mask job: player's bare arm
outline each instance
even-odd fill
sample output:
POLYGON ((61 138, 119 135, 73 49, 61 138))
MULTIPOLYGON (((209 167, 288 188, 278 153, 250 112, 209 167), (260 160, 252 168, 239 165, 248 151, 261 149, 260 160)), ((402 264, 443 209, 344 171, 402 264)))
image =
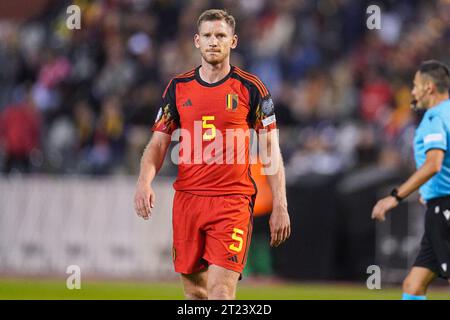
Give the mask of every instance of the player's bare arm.
MULTIPOLYGON (((398 197, 405 198, 418 189, 422 185, 440 171, 445 154, 443 150, 437 149, 432 149, 426 153, 426 161, 409 179, 398 188, 398 197)), ((384 222, 386 213, 397 206, 399 202, 394 196, 387 196, 377 202, 372 212, 372 218, 384 222)))
POLYGON ((272 130, 267 133, 260 133, 260 138, 261 138, 268 143, 262 143, 262 148, 267 148, 263 154, 267 154, 269 159, 269 163, 263 166, 266 168, 276 166, 278 166, 274 173, 267 172, 267 179, 271 189, 273 197, 273 208, 269 222, 271 237, 270 245, 273 247, 277 247, 289 238, 291 233, 290 220, 287 207, 285 172, 284 166, 281 153, 279 146, 278 136, 276 130, 272 130))
POLYGON ((148 220, 155 205, 155 194, 151 186, 152 181, 162 166, 168 147, 171 141, 171 136, 165 133, 155 131, 150 141, 144 151, 141 161, 139 177, 137 183, 135 196, 134 200, 135 204, 135 210, 138 215, 146 220, 148 220))

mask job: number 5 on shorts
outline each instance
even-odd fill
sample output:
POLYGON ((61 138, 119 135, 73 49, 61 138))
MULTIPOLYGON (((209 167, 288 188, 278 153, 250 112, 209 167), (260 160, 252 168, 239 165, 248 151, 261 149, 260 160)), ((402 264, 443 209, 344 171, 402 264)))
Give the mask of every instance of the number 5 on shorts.
POLYGON ((238 241, 238 245, 236 248, 235 244, 231 244, 229 247, 229 249, 238 253, 242 250, 243 243, 243 239, 242 236, 244 233, 244 231, 240 229, 236 228, 233 229, 232 239, 238 241))

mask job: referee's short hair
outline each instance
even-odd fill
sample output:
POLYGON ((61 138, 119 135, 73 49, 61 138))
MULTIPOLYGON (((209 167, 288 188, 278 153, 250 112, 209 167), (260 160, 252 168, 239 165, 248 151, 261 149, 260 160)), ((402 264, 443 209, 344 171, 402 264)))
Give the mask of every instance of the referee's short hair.
POLYGON ((421 63, 419 68, 419 72, 423 75, 428 76, 433 82, 436 86, 439 93, 444 93, 449 91, 450 87, 450 74, 449 69, 446 64, 437 60, 428 60, 421 63))

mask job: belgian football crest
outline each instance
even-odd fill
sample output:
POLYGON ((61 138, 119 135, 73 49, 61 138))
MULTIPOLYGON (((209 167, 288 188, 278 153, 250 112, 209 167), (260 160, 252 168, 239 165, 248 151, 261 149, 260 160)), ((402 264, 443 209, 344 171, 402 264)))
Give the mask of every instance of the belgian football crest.
POLYGON ((226 99, 226 109, 229 110, 233 110, 233 111, 237 109, 238 105, 238 95, 236 94, 227 94, 226 99))

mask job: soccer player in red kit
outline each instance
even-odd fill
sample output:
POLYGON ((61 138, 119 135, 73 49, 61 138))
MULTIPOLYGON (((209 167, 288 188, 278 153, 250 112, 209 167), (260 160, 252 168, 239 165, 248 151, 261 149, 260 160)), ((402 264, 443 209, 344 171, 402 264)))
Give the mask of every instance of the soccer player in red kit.
POLYGON ((198 33, 194 37, 194 44, 201 52, 201 66, 175 77, 170 81, 163 95, 162 105, 153 128, 153 135, 143 154, 135 198, 135 208, 138 215, 148 220, 155 205, 155 196, 151 183, 161 166, 175 130, 181 130, 181 144, 178 176, 174 185, 176 191, 173 204, 173 259, 176 272, 181 274, 186 299, 234 299, 237 283, 245 265, 251 238, 254 199, 257 191, 250 173, 249 137, 244 134, 244 143, 229 147, 227 135, 231 132, 238 138, 251 129, 259 131, 260 146, 268 157, 267 167, 276 168, 266 175, 273 193, 273 211, 270 218, 271 245, 275 247, 284 242, 290 235, 290 221, 287 209, 285 175, 277 135, 273 102, 265 86, 257 77, 230 64, 230 53, 237 45, 234 18, 225 11, 216 9, 203 12, 198 20, 198 33), (209 147, 210 155, 204 156, 209 147))

